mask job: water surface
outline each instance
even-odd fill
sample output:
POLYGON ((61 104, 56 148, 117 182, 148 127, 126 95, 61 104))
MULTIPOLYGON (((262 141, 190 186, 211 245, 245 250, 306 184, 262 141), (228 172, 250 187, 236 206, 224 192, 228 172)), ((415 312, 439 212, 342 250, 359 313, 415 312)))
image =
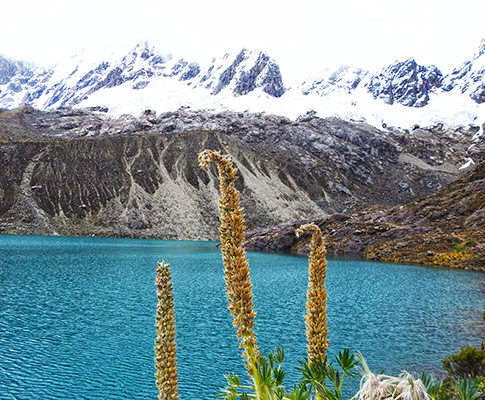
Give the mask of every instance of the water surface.
MULTIPOLYGON (((153 362, 154 322, 156 304, 155 277, 157 261, 164 260, 172 265, 176 316, 180 393, 185 400, 214 398, 225 383, 223 373, 237 372, 244 375, 240 353, 225 298, 221 257, 215 243, 126 239, 78 238, 0 235, 0 399, 94 399, 156 399, 153 362)), ((484 302, 484 275, 472 272, 346 260, 331 260, 328 267, 329 327, 331 353, 346 347, 363 352, 372 370, 398 374, 400 370, 441 372, 439 360, 465 345, 480 346, 485 327, 480 318, 484 302)), ((304 320, 307 279, 307 259, 288 255, 249 253, 257 316, 256 332, 259 344, 265 353, 279 345, 284 345, 289 382, 295 381, 298 374, 293 368, 305 355, 305 331, 304 320)))

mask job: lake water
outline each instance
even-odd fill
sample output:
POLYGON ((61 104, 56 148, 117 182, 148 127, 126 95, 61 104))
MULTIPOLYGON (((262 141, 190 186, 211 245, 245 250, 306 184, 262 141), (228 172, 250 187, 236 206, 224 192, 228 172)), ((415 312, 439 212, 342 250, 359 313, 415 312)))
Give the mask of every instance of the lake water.
MULTIPOLYGON (((59 399, 156 399, 153 359, 154 321, 156 302, 155 277, 157 261, 164 260, 172 265, 176 318, 180 393, 184 400, 213 398, 225 384, 224 373, 236 372, 245 375, 225 295, 221 257, 214 243, 177 241, 21 236, 0 235, 0 396, 1 400, 20 399, 38 400, 59 399)), ((349 347, 362 352, 372 370, 398 374, 400 370, 441 372, 439 360, 467 344, 478 347, 484 336, 484 324, 481 317, 485 300, 484 274, 472 272, 346 260, 330 260, 327 275, 330 353, 349 347)), ((307 259, 300 257, 249 252, 257 316, 256 332, 259 345, 265 353, 279 345, 285 348, 289 384, 299 375, 293 368, 305 355, 305 331, 304 320, 307 279, 307 259)))

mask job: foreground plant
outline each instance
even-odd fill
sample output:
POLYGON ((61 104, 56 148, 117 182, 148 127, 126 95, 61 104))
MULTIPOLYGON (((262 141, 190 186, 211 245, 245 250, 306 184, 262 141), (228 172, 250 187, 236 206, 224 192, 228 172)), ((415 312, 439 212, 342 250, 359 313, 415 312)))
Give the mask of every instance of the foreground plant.
MULTIPOLYGON (((267 399, 290 400, 318 400, 322 399, 335 400, 341 400, 345 376, 353 377, 357 376, 355 367, 358 362, 355 356, 346 349, 335 357, 336 365, 321 358, 312 363, 299 361, 300 365, 297 369, 302 373, 298 384, 288 391, 284 384, 285 372, 281 367, 284 357, 284 351, 279 346, 275 352, 271 352, 267 358, 261 357, 259 364, 259 372, 266 389, 267 399), (326 382, 331 383, 326 386, 326 382)), ((228 384, 223 390, 223 394, 218 396, 226 400, 247 399, 251 398, 262 399, 257 393, 254 385, 242 383, 240 378, 236 374, 226 375, 228 384)))
POLYGON ((355 395, 361 400, 387 400, 393 399, 397 400, 401 399, 406 400, 431 400, 431 396, 427 392, 426 387, 420 379, 414 379, 408 372, 403 372, 399 377, 395 377, 383 374, 375 374, 369 369, 367 364, 362 355, 358 355, 363 367, 361 370, 362 378, 359 392, 355 395))
POLYGON ((449 356, 442 360, 442 364, 448 373, 448 375, 457 379, 464 378, 474 378, 478 376, 485 376, 485 350, 480 350, 470 346, 466 346, 457 353, 449 356))
POLYGON ((484 394, 479 391, 479 386, 476 381, 470 378, 466 378, 456 381, 453 386, 456 392, 458 400, 478 400, 482 398, 484 394))
POLYGON ((357 375, 355 368, 358 362, 358 360, 354 354, 350 353, 350 349, 345 349, 335 357, 338 367, 335 366, 325 358, 320 357, 314 361, 299 362, 301 367, 297 369, 302 373, 301 383, 307 388, 309 394, 313 395, 315 399, 341 400, 343 388, 344 380, 346 376, 353 377, 357 375), (326 383, 327 378, 331 384, 327 386, 326 383))
POLYGON ((306 315, 305 314, 308 359, 311 364, 320 359, 324 360, 328 346, 327 309, 327 294, 325 284, 327 263, 325 257, 326 253, 323 236, 319 227, 314 223, 299 226, 295 233, 298 238, 306 232, 312 232, 309 261, 309 287, 307 292, 306 315))
POLYGON ((244 349, 243 356, 247 363, 248 371, 253 383, 243 384, 237 375, 226 375, 228 383, 221 396, 228 400, 256 398, 262 400, 301 400, 313 398, 319 399, 326 398, 338 400, 341 396, 343 380, 346 374, 352 376, 352 369, 357 362, 347 349, 338 355, 337 361, 342 369, 341 373, 330 363, 326 362, 326 351, 328 346, 327 311, 327 297, 324 283, 326 271, 325 248, 321 231, 315 224, 303 225, 296 233, 312 232, 312 249, 309 265, 309 288, 307 298, 307 311, 306 320, 308 344, 308 362, 301 362, 302 378, 300 384, 295 386, 292 391, 287 392, 283 384, 285 373, 281 367, 284 357, 284 351, 279 347, 276 352, 271 352, 267 358, 261 356, 257 348, 256 338, 254 334, 254 316, 252 286, 250 280, 249 265, 243 245, 245 228, 244 218, 240 204, 239 193, 235 186, 237 171, 228 155, 221 155, 218 151, 206 150, 199 154, 199 165, 206 170, 212 161, 217 165, 219 176, 221 197, 219 209, 221 217, 220 234, 222 255, 225 272, 226 290, 234 326, 238 329, 237 334, 244 349), (328 390, 324 384, 327 377, 335 386, 328 390))
POLYGON ((432 375, 428 373, 423 372, 420 379, 425 387, 427 392, 432 399, 432 400, 436 400, 440 398, 440 394, 443 390, 444 385, 444 381, 440 379, 437 379, 432 375))
POLYGON ((157 336, 155 344, 155 354, 156 382, 159 394, 158 395, 159 400, 174 400, 179 399, 178 390, 178 380, 176 356, 175 329, 175 321, 173 297, 170 269, 168 264, 162 262, 158 264, 156 282, 158 302, 156 316, 156 328, 157 336))
POLYGON ((256 312, 254 310, 252 286, 250 279, 249 265, 243 245, 245 228, 244 217, 240 204, 239 193, 235 186, 237 169, 233 167, 231 159, 228 155, 221 155, 218 151, 206 150, 199 154, 198 158, 200 167, 206 170, 213 161, 217 166, 219 175, 221 199, 219 208, 221 219, 221 224, 219 228, 221 244, 221 249, 225 274, 226 290, 229 303, 229 309, 233 318, 233 324, 237 329, 237 336, 240 340, 240 347, 244 348, 243 355, 247 363, 248 370, 253 379, 256 390, 260 399, 271 399, 260 372, 259 363, 260 357, 254 332, 256 312))

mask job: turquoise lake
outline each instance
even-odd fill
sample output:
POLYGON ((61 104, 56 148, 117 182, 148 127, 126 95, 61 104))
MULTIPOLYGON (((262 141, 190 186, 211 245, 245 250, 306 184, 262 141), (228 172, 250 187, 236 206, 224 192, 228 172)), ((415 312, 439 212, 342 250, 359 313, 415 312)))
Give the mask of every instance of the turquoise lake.
MULTIPOLYGON (((153 361, 154 321, 156 305, 155 275, 157 260, 171 263, 175 299, 180 395, 184 400, 213 398, 225 384, 224 373, 245 373, 225 295, 221 255, 214 242, 202 242, 0 235, 0 396, 1 400, 96 399, 157 399, 153 361)), ((329 260, 327 277, 330 354, 347 347, 362 352, 372 370, 396 374, 402 370, 442 372, 439 360, 467 344, 478 347, 484 337, 483 308, 485 304, 485 275, 474 272, 345 260, 329 260)), ((279 345, 285 348, 288 383, 294 383, 299 375, 293 368, 306 355, 304 321, 307 280, 307 259, 288 255, 257 253, 249 253, 256 312, 256 333, 259 345, 265 353, 279 345)), ((350 387, 359 387, 356 380, 350 387)))

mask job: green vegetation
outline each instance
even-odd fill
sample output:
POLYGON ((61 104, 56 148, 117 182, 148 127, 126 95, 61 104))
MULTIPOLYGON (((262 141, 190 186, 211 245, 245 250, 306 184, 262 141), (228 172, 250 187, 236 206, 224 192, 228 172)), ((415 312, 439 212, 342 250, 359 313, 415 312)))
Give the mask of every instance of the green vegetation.
POLYGON ((448 251, 435 254, 432 260, 432 264, 437 265, 453 267, 460 267, 467 264, 474 265, 485 265, 485 249, 478 247, 478 242, 472 239, 467 239, 460 242, 454 241, 451 244, 452 248, 448 251))
POLYGON ((450 376, 457 379, 466 378, 474 378, 482 376, 485 376, 485 350, 479 350, 469 346, 468 346, 461 349, 457 354, 453 354, 443 360, 442 361, 444 367, 450 376))
MULTIPOLYGON (((339 352, 333 363, 326 355, 328 347, 327 308, 325 243, 320 228, 314 223, 301 226, 296 232, 298 236, 311 232, 311 251, 309 257, 309 284, 305 316, 307 343, 307 359, 299 362, 298 370, 301 374, 299 383, 288 390, 284 384, 285 372, 281 367, 284 359, 284 349, 278 348, 266 357, 259 352, 254 330, 256 313, 254 309, 249 264, 243 244, 245 228, 244 217, 235 183, 237 179, 237 169, 233 167, 230 157, 211 150, 206 150, 199 154, 199 165, 206 170, 212 161, 217 165, 219 176, 221 197, 219 207, 221 224, 219 228, 228 302, 245 364, 249 380, 244 382, 236 374, 226 375, 227 384, 218 397, 228 400, 342 400, 345 378, 361 375, 360 390, 350 399, 371 400, 479 400, 485 396, 485 350, 478 350, 468 347, 444 359, 443 363, 449 374, 447 380, 439 380, 424 372, 419 380, 405 372, 398 377, 372 373, 361 353, 352 354, 348 348, 339 352)), ((160 399, 175 400, 179 398, 178 391, 176 363, 175 322, 170 274, 167 264, 159 263, 157 274, 157 290, 158 302, 156 322, 157 334, 155 353, 156 376, 160 399)), ((467 252, 461 248, 475 247, 474 243, 464 243, 454 252, 467 252)))

